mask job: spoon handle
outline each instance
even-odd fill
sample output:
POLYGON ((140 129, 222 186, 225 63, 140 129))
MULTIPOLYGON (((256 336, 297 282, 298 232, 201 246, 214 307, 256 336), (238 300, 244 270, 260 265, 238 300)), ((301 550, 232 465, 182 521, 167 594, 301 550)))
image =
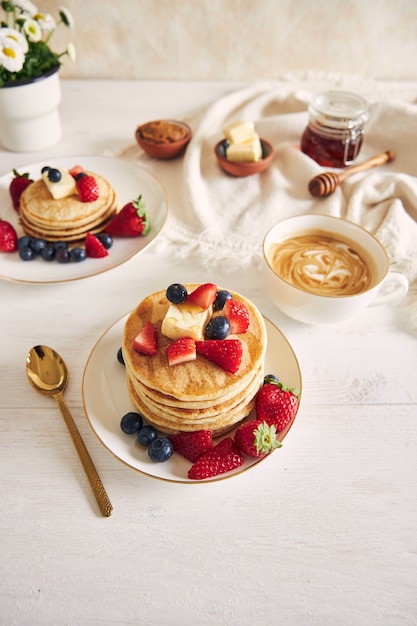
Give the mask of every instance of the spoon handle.
POLYGON ((72 416, 63 398, 62 394, 55 394, 55 398, 68 429, 91 486, 102 515, 108 517, 112 514, 113 508, 97 471, 72 416))

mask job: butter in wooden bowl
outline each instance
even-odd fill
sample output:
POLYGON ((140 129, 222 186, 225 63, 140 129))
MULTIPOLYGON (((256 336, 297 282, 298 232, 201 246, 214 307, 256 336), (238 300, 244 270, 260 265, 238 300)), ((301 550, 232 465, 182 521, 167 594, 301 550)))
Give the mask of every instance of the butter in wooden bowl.
POLYGON ((225 138, 217 143, 215 147, 215 153, 220 167, 227 173, 237 177, 242 177, 258 173, 264 171, 270 164, 274 155, 274 147, 267 141, 260 138, 256 130, 253 122, 249 121, 232 122, 224 128, 223 131, 225 138))

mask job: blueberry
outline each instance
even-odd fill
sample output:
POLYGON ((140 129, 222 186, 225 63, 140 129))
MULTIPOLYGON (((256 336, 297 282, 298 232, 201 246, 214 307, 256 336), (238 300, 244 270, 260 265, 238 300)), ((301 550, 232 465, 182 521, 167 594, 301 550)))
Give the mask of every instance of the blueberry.
POLYGON ((79 173, 75 176, 75 180, 77 181, 86 176, 88 175, 84 172, 81 172, 79 173))
POLYGON ((17 243, 19 251, 20 249, 30 247, 31 238, 28 236, 22 236, 18 238, 18 242, 17 243))
POLYGON ((55 257, 58 262, 63 264, 71 262, 70 261, 70 254, 68 249, 62 247, 57 249, 55 253, 55 257))
POLYGON ((107 233, 103 232, 96 235, 106 249, 110 249, 112 247, 113 243, 113 239, 111 235, 107 233))
POLYGON ((164 462, 168 460, 173 454, 173 446, 169 439, 165 437, 161 437, 153 440, 150 444, 148 448, 148 454, 152 461, 157 462, 164 462))
POLYGON ((205 335, 207 339, 218 339, 216 340, 225 339, 230 333, 230 322, 226 317, 222 316, 218 316, 212 318, 208 323, 205 329, 205 335))
POLYGON ((232 295, 229 291, 225 290, 219 290, 218 292, 217 290, 216 298, 213 304, 213 308, 216 312, 223 309, 227 299, 232 299, 232 295))
POLYGON ((69 252, 70 260, 76 262, 80 262, 84 261, 87 257, 86 250, 83 248, 79 247, 75 247, 69 252))
POLYGON ((31 239, 30 246, 32 249, 36 254, 40 254, 43 249, 47 246, 47 242, 44 239, 35 237, 31 239))
POLYGON ((29 261, 34 259, 36 255, 35 254, 31 247, 23 247, 19 249, 19 254, 20 258, 24 261, 29 261))
POLYGON ((43 168, 42 166, 41 172, 43 175, 46 171, 47 172, 51 169, 50 166, 44 166, 43 168))
POLYGON ((58 169, 54 168, 49 168, 48 173, 48 178, 50 182, 55 183, 59 182, 62 178, 62 174, 61 173, 58 169))
POLYGON ((174 283, 169 286, 166 291, 166 296, 168 300, 174 304, 180 304, 186 300, 188 294, 186 288, 182 284, 174 283))
POLYGON ((117 355, 117 360, 123 365, 125 365, 123 354, 121 346, 118 350, 117 355))
POLYGON ((138 431, 137 438, 138 443, 146 447, 153 441, 157 438, 157 431, 153 426, 149 425, 145 425, 138 431))
POLYGON ((48 244, 41 250, 41 254, 42 258, 46 261, 53 261, 55 257, 55 250, 53 245, 48 244))
POLYGON ((55 251, 56 251, 61 248, 67 249, 68 247, 68 245, 66 241, 58 241, 53 243, 54 247, 55 251))
POLYGON ((264 384, 274 383, 273 384, 280 382, 277 376, 273 374, 268 374, 264 376, 264 384))
POLYGON ((139 413, 133 412, 127 412, 122 418, 120 424, 122 431, 127 434, 133 434, 137 432, 142 428, 143 424, 143 417, 139 413))

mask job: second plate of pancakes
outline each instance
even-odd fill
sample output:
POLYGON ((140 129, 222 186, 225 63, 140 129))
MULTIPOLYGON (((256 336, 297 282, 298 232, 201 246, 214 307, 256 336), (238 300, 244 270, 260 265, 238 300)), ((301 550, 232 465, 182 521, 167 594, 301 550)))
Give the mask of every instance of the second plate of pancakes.
MULTIPOLYGON (((119 208, 142 194, 150 220, 151 226, 149 234, 144 237, 114 238, 114 243, 107 257, 99 259, 88 258, 80 263, 61 264, 56 261, 47 262, 40 258, 30 261, 22 261, 17 253, 0 254, 0 278, 14 281, 32 283, 60 283, 89 277, 112 269, 128 261, 136 255, 146 249, 162 230, 168 215, 169 203, 166 191, 161 183, 150 173, 133 163, 119 159, 87 156, 67 156, 50 159, 48 163, 40 162, 18 168, 20 173, 28 172, 30 178, 37 182, 41 175, 41 169, 45 166, 70 169, 79 164, 86 170, 96 173, 109 184, 116 194, 119 208)), ((0 201, 2 208, 2 219, 10 222, 15 228, 19 237, 24 234, 18 214, 13 207, 9 191, 9 185, 14 176, 11 172, 0 177, 0 201)), ((47 226, 54 231, 53 222, 47 226)))

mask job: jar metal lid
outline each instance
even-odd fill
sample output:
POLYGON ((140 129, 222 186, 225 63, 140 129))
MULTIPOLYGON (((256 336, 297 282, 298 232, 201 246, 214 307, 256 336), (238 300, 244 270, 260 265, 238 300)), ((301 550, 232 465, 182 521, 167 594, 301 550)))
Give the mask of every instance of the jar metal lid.
POLYGON ((369 117, 368 104, 365 99, 356 94, 348 92, 335 90, 320 93, 315 96, 309 106, 309 112, 312 118, 317 122, 329 127, 342 129, 344 128, 348 129, 358 127, 362 127, 369 117))

